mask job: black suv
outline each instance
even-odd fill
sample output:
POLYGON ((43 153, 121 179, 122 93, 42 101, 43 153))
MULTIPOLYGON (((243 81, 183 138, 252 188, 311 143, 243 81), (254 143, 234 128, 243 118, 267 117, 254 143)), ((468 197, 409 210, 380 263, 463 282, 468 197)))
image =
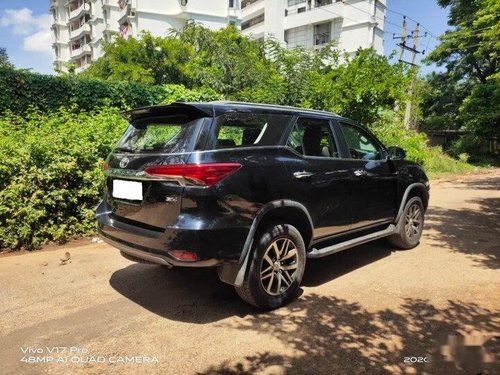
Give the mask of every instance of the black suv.
POLYGON ((272 309, 282 305, 295 296, 302 278, 307 258, 320 258, 385 236, 397 247, 407 249, 417 245, 421 236, 429 195, 429 181, 420 165, 404 160, 405 152, 397 147, 386 148, 369 131, 350 120, 332 113, 288 107, 232 102, 182 103, 137 109, 124 113, 130 125, 105 163, 106 177, 106 195, 96 212, 102 239, 119 249, 124 257, 134 261, 153 263, 171 267, 217 267, 220 280, 233 285, 244 300, 261 308, 272 309))

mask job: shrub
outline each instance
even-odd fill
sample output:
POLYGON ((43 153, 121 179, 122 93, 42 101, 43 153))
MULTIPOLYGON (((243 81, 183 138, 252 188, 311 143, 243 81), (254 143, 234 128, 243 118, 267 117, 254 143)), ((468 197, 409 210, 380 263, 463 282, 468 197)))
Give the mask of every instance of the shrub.
POLYGON ((100 198, 103 176, 101 168, 103 161, 126 126, 126 121, 121 117, 116 109, 103 109, 89 113, 82 112, 77 114, 70 110, 63 109, 48 115, 32 110, 25 117, 7 113, 0 120, 0 248, 32 248, 50 241, 63 241, 74 236, 92 233, 95 229, 95 208, 100 198))
POLYGON ((108 82, 97 79, 84 79, 67 76, 54 76, 37 74, 22 70, 18 70, 8 67, 0 67, 0 114, 10 111, 15 114, 26 114, 33 107, 43 112, 49 112, 57 110, 61 107, 71 107, 78 110, 89 111, 97 109, 107 105, 122 109, 126 109, 171 102, 177 100, 190 101, 203 100, 207 101, 220 99, 220 95, 216 94, 211 88, 188 89, 181 85, 165 85, 153 86, 132 82, 118 81, 108 82))
POLYGON ((385 111, 380 114, 380 119, 370 127, 371 129, 386 146, 398 146, 404 148, 407 154, 407 159, 422 164, 425 169, 430 176, 434 176, 439 174, 456 173, 472 169, 472 166, 467 163, 463 156, 458 160, 452 158, 444 153, 441 147, 433 147, 429 146, 427 137, 424 133, 420 133, 405 130, 400 119, 391 111, 385 111))

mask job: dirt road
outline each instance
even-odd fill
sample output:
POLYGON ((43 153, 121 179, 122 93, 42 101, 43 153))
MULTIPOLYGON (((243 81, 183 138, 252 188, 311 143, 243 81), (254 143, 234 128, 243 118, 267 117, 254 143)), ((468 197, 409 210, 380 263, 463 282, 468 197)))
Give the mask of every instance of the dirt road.
POLYGON ((432 184, 430 205, 423 240, 417 248, 407 251, 396 251, 383 240, 308 263, 300 298, 286 307, 267 313, 262 313, 242 302, 230 286, 220 283, 213 269, 168 270, 158 266, 134 264, 122 258, 116 250, 104 244, 93 244, 89 241, 52 250, 0 258, 0 373, 158 373, 167 374, 224 373, 313 374, 320 373, 403 373, 429 368, 431 373, 451 372, 461 366, 466 371, 476 371, 475 363, 483 362, 482 368, 495 372, 491 352, 498 352, 500 332, 500 170, 488 174, 458 177, 432 184), (466 336, 460 356, 446 355, 453 346, 447 336, 457 332, 466 336), (405 362, 429 361, 432 352, 434 364, 413 364, 405 362), (61 265, 67 250, 71 255, 71 262, 61 265), (461 365, 459 361, 467 356, 473 359, 461 365), (497 337, 490 340, 481 348, 488 335, 497 337), (38 364, 28 362, 53 361, 38 364))

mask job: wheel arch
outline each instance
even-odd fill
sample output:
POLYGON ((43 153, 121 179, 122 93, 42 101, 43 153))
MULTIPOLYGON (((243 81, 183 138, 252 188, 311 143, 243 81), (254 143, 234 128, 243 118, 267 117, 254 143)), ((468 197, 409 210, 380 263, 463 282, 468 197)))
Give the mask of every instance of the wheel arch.
POLYGON ((293 225, 301 233, 307 251, 312 241, 313 231, 313 222, 306 208, 300 203, 290 200, 276 200, 268 203, 261 208, 255 217, 245 243, 239 262, 242 263, 242 262, 251 248, 255 234, 260 230, 272 222, 282 222, 293 225))
POLYGON ((425 210, 427 209, 429 200, 429 194, 427 188, 425 184, 421 182, 417 182, 409 185, 406 189, 403 195, 397 215, 395 221, 397 225, 403 212, 406 202, 410 199, 415 196, 421 198, 425 210))
POLYGON ((249 232, 240 256, 238 263, 226 264, 221 266, 218 270, 219 276, 222 281, 232 285, 241 285, 247 271, 249 258, 255 235, 261 230, 271 223, 276 222, 283 222, 294 226, 298 230, 302 237, 307 251, 312 243, 313 233, 313 222, 305 206, 298 202, 290 200, 276 200, 266 204, 259 210, 254 219, 249 232))

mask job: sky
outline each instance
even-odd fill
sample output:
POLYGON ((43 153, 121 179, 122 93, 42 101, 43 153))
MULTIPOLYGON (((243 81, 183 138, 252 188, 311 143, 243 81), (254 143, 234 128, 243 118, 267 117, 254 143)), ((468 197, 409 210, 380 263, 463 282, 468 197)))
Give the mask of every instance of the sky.
MULTIPOLYGON (((436 0, 387 0, 387 4, 386 21, 384 27, 384 47, 386 56, 390 55, 393 50, 397 51, 394 61, 398 59, 400 48, 397 44, 401 41, 393 38, 393 34, 400 36, 403 19, 403 15, 407 15, 407 35, 415 28, 417 22, 420 22, 420 35, 422 35, 419 45, 417 49, 421 51, 425 50, 425 55, 419 54, 416 60, 420 66, 422 74, 426 74, 434 70, 440 70, 440 68, 433 66, 427 66, 424 64, 419 64, 422 58, 435 47, 439 44, 438 37, 450 28, 447 24, 448 10, 438 6, 436 0), (428 36, 423 37, 426 31, 428 36)), ((402 60, 411 61, 411 53, 407 50, 402 60)))
MULTIPOLYGON (((0 47, 6 48, 11 61, 17 68, 31 68, 34 72, 45 73, 52 73, 52 61, 51 17, 49 13, 49 0, 0 0, 0 47)), ((387 14, 385 26, 385 54, 389 55, 394 49, 399 51, 398 40, 393 39, 393 33, 399 36, 401 32, 402 14, 407 15, 408 19, 408 30, 414 29, 416 21, 421 23, 422 34, 428 32, 427 37, 422 37, 419 49, 429 51, 439 42, 435 39, 447 29, 447 10, 441 8, 437 5, 435 0, 387 0, 387 14)), ((424 75, 437 67, 421 65, 421 70, 424 75)), ((408 51, 405 56, 406 61, 412 57, 408 51)), ((418 55, 417 62, 421 59, 422 55, 418 55)))

